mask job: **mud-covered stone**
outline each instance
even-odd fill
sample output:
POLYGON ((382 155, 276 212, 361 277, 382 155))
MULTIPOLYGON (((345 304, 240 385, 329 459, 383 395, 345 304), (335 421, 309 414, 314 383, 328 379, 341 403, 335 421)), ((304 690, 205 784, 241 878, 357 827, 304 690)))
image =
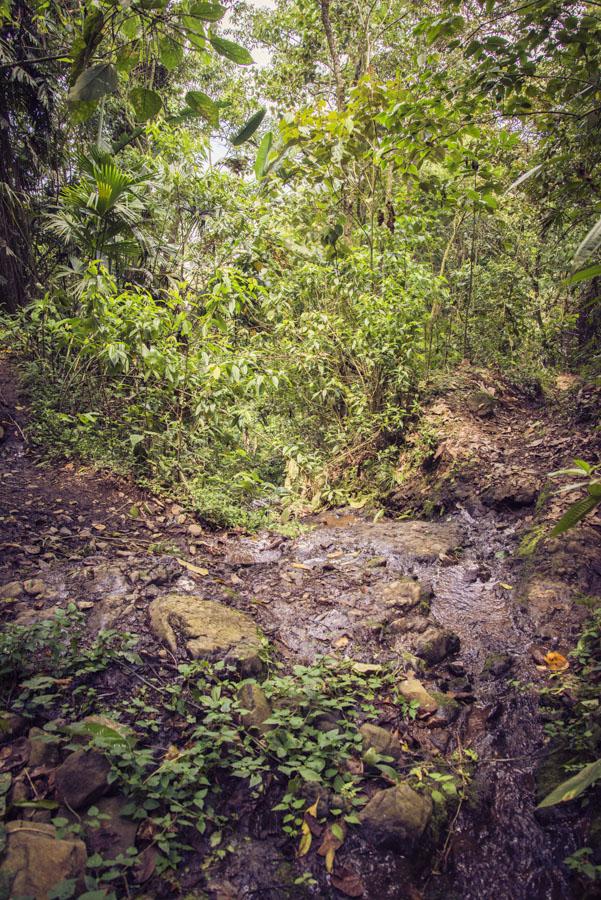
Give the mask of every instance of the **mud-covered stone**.
POLYGON ((108 789, 107 777, 110 770, 110 765, 107 759, 98 751, 81 751, 71 753, 56 771, 55 782, 59 796, 68 807, 77 810, 92 803, 101 797, 108 789))
POLYGON ((39 596, 45 593, 46 589, 46 584, 42 579, 36 578, 28 579, 23 582, 23 588, 26 593, 31 596, 39 596))
POLYGON ((409 577, 402 577, 383 586, 381 597, 382 602, 385 607, 398 610, 400 614, 407 614, 419 607, 422 612, 427 612, 429 607, 429 600, 431 596, 431 590, 419 582, 409 577))
POLYGON ((497 403, 496 398, 486 390, 476 390, 467 395, 465 400, 468 410, 475 415, 481 418, 489 418, 494 414, 497 403))
POLYGON ((241 685, 238 691, 237 696, 240 703, 246 712, 241 715, 241 720, 246 728, 255 728, 262 732, 267 731, 270 727, 264 725, 265 720, 271 716, 272 710, 268 700, 264 692, 260 686, 256 681, 248 681, 241 685))
POLYGON ((460 641, 458 636, 452 632, 437 626, 431 626, 424 633, 420 635, 414 647, 414 651, 415 655, 422 659, 429 665, 434 665, 442 661, 448 657, 457 653, 460 647, 460 641))
POLYGON ((51 825, 18 820, 7 823, 7 848, 0 866, 0 881, 7 891, 6 897, 28 897, 37 900, 46 900, 50 891, 63 880, 74 879, 79 890, 84 888, 83 878, 87 859, 85 844, 80 840, 56 839, 56 829, 51 825))
POLYGON ((374 794, 359 814, 362 833, 367 839, 376 844, 403 845, 414 846, 424 834, 432 815, 432 803, 429 797, 423 794, 419 794, 406 784, 400 784, 392 788, 381 790, 374 794))
POLYGON ((24 732, 26 725, 26 720, 21 716, 10 711, 0 711, 0 744, 14 739, 18 737, 24 732))
POLYGON ((261 648, 260 636, 254 621, 247 615, 216 601, 203 599, 198 596, 172 593, 157 598, 151 603, 149 611, 151 627, 156 637, 165 642, 173 652, 177 652, 178 642, 184 645, 190 657, 194 659, 204 658, 209 659, 216 658, 228 660, 238 665, 244 674, 255 674, 263 668, 259 655, 261 648))
POLYGON ((399 683, 398 688, 399 692, 408 703, 418 701, 420 711, 427 713, 434 713, 438 708, 438 702, 427 690, 424 686, 421 681, 413 677, 409 677, 399 683))
POLYGON ((362 748, 364 753, 372 749, 382 756, 389 756, 396 760, 402 756, 402 752, 400 744, 397 738, 384 728, 366 722, 359 730, 362 737, 362 748))
POLYGON ((489 674, 498 677, 508 673, 513 668, 514 662, 513 657, 505 653, 490 653, 487 657, 484 663, 483 670, 483 674, 489 674))
POLYGON ((13 581, 0 586, 0 599, 17 599, 23 592, 23 587, 21 583, 17 581, 13 581))
POLYGON ((106 859, 115 859, 119 854, 123 854, 131 847, 135 846, 137 823, 123 815, 123 811, 128 803, 125 797, 119 796, 101 798, 94 804, 98 811, 98 817, 100 824, 96 827, 87 827, 87 839, 89 848, 92 853, 99 853, 106 859))
POLYGON ((32 727, 28 733, 28 738, 30 746, 30 750, 28 764, 29 768, 45 767, 52 768, 56 766, 58 762, 58 747, 56 741, 53 742, 48 733, 37 727, 32 727))

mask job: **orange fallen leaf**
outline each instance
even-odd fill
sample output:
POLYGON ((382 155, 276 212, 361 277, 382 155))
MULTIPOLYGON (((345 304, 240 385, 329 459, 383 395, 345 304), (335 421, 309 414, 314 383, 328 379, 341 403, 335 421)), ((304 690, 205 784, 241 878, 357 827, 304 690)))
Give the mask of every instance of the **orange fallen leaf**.
POLYGON ((569 667, 569 661, 561 653, 554 651, 549 651, 544 658, 546 664, 551 671, 556 672, 563 671, 569 667))

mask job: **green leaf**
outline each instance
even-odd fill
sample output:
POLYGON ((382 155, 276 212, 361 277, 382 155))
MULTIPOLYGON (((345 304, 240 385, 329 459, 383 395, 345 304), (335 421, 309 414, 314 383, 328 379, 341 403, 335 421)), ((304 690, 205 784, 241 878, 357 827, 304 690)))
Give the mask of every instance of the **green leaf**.
POLYGON ((601 778, 601 758, 583 768, 580 772, 563 782, 546 796, 537 808, 546 808, 563 802, 567 802, 578 797, 588 788, 601 778))
POLYGON ((186 93, 185 99, 188 106, 196 115, 200 115, 212 124, 218 124, 219 118, 219 109, 215 102, 207 95, 203 91, 193 90, 186 93))
POLYGON ((248 140, 256 132, 263 120, 266 114, 266 111, 263 107, 262 109, 253 114, 240 130, 232 137, 231 142, 233 146, 239 146, 248 140))
POLYGON ((578 267, 583 263, 594 253, 598 250, 601 245, 601 218, 591 228, 577 249, 573 261, 574 267, 578 267))
POLYGON ((271 131, 268 131, 263 137, 260 144, 254 166, 254 169, 257 180, 261 180, 264 176, 268 157, 273 143, 273 135, 271 131))
POLYGON ((141 87, 134 87, 129 94, 129 99, 134 109, 136 121, 141 122, 146 122, 156 117, 162 108, 162 101, 160 96, 156 91, 141 87))
POLYGON ((577 524, 590 512, 599 504, 599 499, 590 495, 577 501, 570 507, 551 531, 551 536, 554 537, 566 532, 577 524))
POLYGON ((505 193, 507 194, 512 192, 513 190, 536 174, 542 168, 543 164, 539 164, 517 178, 507 189, 505 193))
POLYGON ((214 22, 221 20, 225 14, 226 8, 219 3, 213 2, 197 2, 192 4, 190 11, 190 15, 201 19, 205 21, 214 22))
POLYGON ((591 280, 601 274, 601 264, 594 264, 578 271, 564 281, 564 286, 571 286, 587 280, 591 280))
POLYGON ((240 65, 248 65, 253 64, 254 60, 248 50, 235 42, 216 36, 211 36, 210 42, 215 51, 220 55, 240 65))
POLYGON ((100 99, 107 94, 116 92, 118 88, 118 77, 114 66, 109 63, 98 63, 84 70, 78 77, 69 94, 69 101, 92 101, 100 99))
POLYGON ((169 70, 172 70, 181 64, 184 58, 184 52, 183 48, 179 42, 168 35, 161 38, 159 45, 159 55, 161 63, 169 70))

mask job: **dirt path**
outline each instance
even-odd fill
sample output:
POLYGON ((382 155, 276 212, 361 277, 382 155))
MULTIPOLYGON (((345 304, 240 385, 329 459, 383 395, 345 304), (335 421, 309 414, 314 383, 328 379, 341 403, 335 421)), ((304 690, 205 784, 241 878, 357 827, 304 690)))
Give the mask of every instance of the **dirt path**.
MULTIPOLYGON (((376 522, 347 510, 321 515, 294 541, 270 533, 254 537, 207 533, 180 506, 145 495, 130 483, 67 463, 44 465, 25 439, 25 410, 18 402, 14 378, 5 362, 0 368, 0 420, 5 432, 0 451, 0 586, 19 584, 1 610, 4 619, 28 624, 72 601, 85 614, 91 632, 109 626, 140 634, 142 652, 153 672, 171 658, 149 627, 148 605, 171 592, 218 601, 253 618, 286 664, 313 661, 318 655, 333 655, 369 664, 400 663, 414 653, 427 664, 419 676, 428 692, 446 698, 435 714, 408 722, 393 706, 382 704, 377 724, 400 737, 414 759, 451 759, 469 747, 478 757, 469 800, 458 807, 448 837, 439 837, 434 877, 396 851, 375 848, 363 832, 351 835, 338 853, 339 863, 355 871, 362 893, 348 894, 370 898, 449 897, 506 900, 572 896, 562 859, 578 846, 577 824, 570 816, 541 823, 535 815, 534 772, 545 745, 534 691, 517 689, 516 683, 543 683, 546 676, 540 658, 550 649, 569 652, 584 614, 568 602, 581 592, 601 592, 599 529, 593 522, 564 544, 551 545, 542 557, 517 556, 520 541, 545 519, 533 507, 547 472, 578 456, 597 453, 589 422, 590 394, 553 407, 532 402, 507 389, 497 395, 490 413, 466 402, 465 383, 433 404, 429 416, 438 439, 408 486, 396 493, 396 507, 448 509, 446 517, 430 521, 385 518, 376 522)), ((190 866, 181 893, 157 881, 154 896, 179 896, 201 884, 214 897, 340 896, 318 857, 295 860, 279 829, 249 808, 233 841, 236 849, 207 874, 197 865, 190 866), (289 866, 296 875, 310 867, 317 885, 290 888, 289 866)), ((543 515, 556 516, 558 505, 550 503, 543 515)))

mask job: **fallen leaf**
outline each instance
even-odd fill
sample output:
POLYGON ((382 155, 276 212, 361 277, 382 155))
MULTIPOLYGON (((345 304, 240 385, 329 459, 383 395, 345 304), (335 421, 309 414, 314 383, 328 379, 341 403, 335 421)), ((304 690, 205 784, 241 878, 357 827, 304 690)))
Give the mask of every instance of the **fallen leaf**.
POLYGON ((177 558, 177 561, 189 571, 197 575, 201 576, 205 576, 209 574, 209 572, 207 569, 199 567, 188 561, 182 558, 177 558))
POLYGON ((340 637, 340 638, 333 642, 333 647, 337 649, 341 649, 345 647, 349 644, 349 638, 346 634, 340 637))
POLYGON ((380 672, 383 668, 381 664, 373 664, 357 662, 353 662, 352 667, 353 671, 362 674, 370 674, 380 672))
POLYGON ((310 570, 311 567, 301 563, 292 563, 291 566, 292 568, 297 569, 306 570, 310 570))
POLYGON ((138 855, 138 860, 133 868, 133 876, 134 880, 137 884, 141 884, 145 882, 150 878, 154 871, 156 864, 158 853, 154 846, 148 846, 138 855))
POLYGON ((546 664, 551 671, 556 672, 563 671, 569 667, 569 662, 561 653, 554 651, 549 651, 544 658, 546 664))
POLYGON ((359 874, 354 870, 349 867, 344 866, 337 869, 335 873, 331 875, 331 882, 332 886, 342 893, 349 897, 357 898, 363 896, 365 892, 365 887, 359 874))
POLYGON ((513 590, 513 587, 510 585, 506 583, 501 582, 500 581, 499 586, 506 590, 513 590))

